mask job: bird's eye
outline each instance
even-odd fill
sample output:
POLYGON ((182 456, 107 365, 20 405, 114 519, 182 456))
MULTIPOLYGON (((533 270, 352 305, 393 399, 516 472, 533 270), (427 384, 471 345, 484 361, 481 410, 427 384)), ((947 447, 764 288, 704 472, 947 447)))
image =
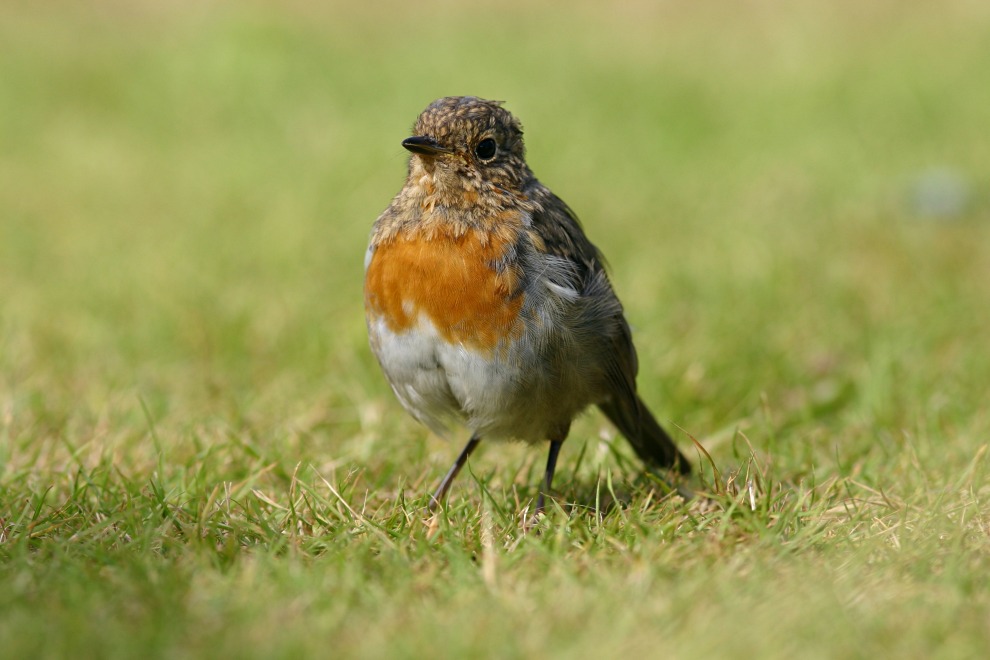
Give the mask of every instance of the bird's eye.
POLYGON ((486 161, 491 159, 496 155, 497 147, 495 140, 491 138, 486 138, 479 142, 475 148, 475 153, 478 158, 486 161))

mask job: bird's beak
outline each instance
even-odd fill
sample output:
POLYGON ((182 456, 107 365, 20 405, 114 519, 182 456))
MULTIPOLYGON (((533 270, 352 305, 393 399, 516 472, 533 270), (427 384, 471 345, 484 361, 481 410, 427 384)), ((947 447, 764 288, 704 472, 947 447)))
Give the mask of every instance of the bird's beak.
POLYGON ((439 145, 433 138, 426 136, 414 136, 403 140, 402 146, 411 152, 423 155, 434 155, 440 153, 452 153, 451 149, 439 145))

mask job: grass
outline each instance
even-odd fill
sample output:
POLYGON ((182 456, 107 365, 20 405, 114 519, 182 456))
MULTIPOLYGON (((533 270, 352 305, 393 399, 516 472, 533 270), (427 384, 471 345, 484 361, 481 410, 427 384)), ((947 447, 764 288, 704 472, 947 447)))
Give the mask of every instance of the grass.
POLYGON ((990 459, 987 455, 990 305, 990 152, 990 12, 978 3, 836 3, 798 8, 764 2, 631 4, 607 10, 583 1, 567 11, 512 2, 494 9, 447 2, 362 8, 301 2, 286 4, 108 3, 87 11, 72 3, 10 4, 0 9, 0 641, 6 657, 554 656, 983 657, 990 646, 990 459), (519 524, 534 497, 544 453, 513 445, 487 447, 469 464, 434 530, 420 510, 464 438, 433 438, 399 409, 366 346, 361 303, 362 259, 369 226, 401 184, 405 159, 399 144, 418 112, 437 96, 465 93, 504 99, 526 126, 531 166, 573 208, 609 259, 640 349, 640 391, 697 462, 706 499, 687 505, 663 497, 599 416, 581 417, 561 455, 555 506, 536 535, 519 524), (963 187, 961 207, 938 215, 917 199, 937 168, 963 187))

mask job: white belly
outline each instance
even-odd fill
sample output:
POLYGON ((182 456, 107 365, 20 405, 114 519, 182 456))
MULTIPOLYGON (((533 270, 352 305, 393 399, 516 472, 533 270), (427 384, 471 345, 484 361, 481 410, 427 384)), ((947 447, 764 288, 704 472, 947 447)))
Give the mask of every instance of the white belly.
POLYGON ((566 422, 591 401, 569 401, 568 390, 553 382, 532 362, 534 355, 527 356, 522 342, 491 355, 449 343, 442 338, 427 319, 421 318, 416 326, 401 333, 392 332, 381 319, 368 319, 373 349, 393 390, 405 408, 425 425, 442 434, 452 418, 486 439, 518 439, 533 442, 547 439, 549 433, 566 418, 566 422))

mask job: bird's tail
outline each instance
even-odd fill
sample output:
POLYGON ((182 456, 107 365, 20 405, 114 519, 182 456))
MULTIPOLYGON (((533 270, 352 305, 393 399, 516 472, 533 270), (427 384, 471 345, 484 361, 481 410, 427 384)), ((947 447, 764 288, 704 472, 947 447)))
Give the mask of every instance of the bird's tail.
POLYGON ((639 457, 651 467, 664 468, 672 468, 685 475, 691 472, 690 463, 663 428, 658 423, 650 411, 638 396, 631 397, 613 397, 597 406, 628 440, 639 457))

